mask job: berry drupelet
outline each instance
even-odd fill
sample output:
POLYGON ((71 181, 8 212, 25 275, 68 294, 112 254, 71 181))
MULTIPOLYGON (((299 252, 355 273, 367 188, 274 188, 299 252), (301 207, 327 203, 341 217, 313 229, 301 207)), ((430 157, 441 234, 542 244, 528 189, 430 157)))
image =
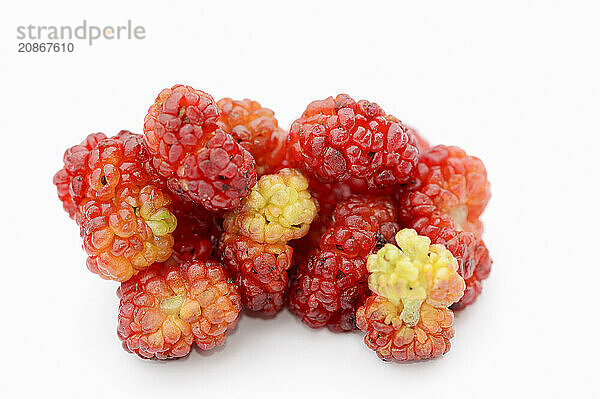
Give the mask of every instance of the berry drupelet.
POLYGON ((404 229, 396 234, 396 242, 398 246, 387 244, 374 255, 369 256, 367 267, 370 273, 369 286, 374 293, 357 311, 356 319, 358 327, 366 333, 365 342, 381 359, 401 361, 419 360, 437 357, 446 353, 450 348, 450 339, 454 336, 453 323, 453 312, 447 308, 462 297, 465 287, 464 279, 457 273, 458 264, 452 255, 443 245, 432 244, 429 238, 417 235, 413 229, 404 229))
POLYGON ((225 343, 227 332, 236 325, 241 306, 237 287, 228 281, 222 266, 218 262, 193 260, 182 264, 171 262, 164 264, 156 264, 121 285, 117 292, 120 301, 117 332, 125 350, 135 353, 144 358, 168 359, 186 356, 190 351, 193 342, 202 350, 207 350, 225 343))

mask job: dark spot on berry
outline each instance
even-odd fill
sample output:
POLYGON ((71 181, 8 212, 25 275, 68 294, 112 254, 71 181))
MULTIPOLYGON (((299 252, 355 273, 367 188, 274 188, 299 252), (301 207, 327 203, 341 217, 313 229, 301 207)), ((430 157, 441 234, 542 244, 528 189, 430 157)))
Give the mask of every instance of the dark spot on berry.
POLYGON ((100 180, 102 185, 106 185, 107 183, 107 181, 105 176, 102 176, 100 180))
POLYGON ((252 269, 251 267, 251 272, 254 274, 258 274, 253 267, 252 269))
POLYGON ((369 152, 368 153, 367 155, 372 162, 375 154, 375 152, 371 151, 369 152))
POLYGON ((386 244, 387 244, 387 241, 380 231, 378 230, 376 234, 376 243, 375 247, 377 250, 381 248, 386 244))
POLYGON ((235 156, 231 155, 229 157, 230 161, 233 161, 234 157, 235 156))
POLYGON ((218 179, 221 180, 227 180, 227 178, 221 175, 218 175, 218 179))
POLYGON ((413 288, 411 287, 409 287, 409 290, 413 290, 413 288))
POLYGON ((294 225, 290 225, 295 228, 299 228, 302 226, 299 224, 292 224, 294 225))
POLYGON ((340 270, 339 269, 336 275, 336 279, 340 279, 346 276, 347 275, 340 270))
POLYGON ((338 250, 342 251, 343 249, 343 247, 341 245, 337 244, 335 246, 338 250))

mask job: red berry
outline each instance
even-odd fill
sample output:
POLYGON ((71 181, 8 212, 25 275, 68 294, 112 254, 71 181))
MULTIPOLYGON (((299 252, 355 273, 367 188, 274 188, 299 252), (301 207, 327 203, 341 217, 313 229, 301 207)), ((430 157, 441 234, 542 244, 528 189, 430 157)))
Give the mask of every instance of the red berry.
POLYGON ((292 253, 292 248, 286 244, 278 243, 272 244, 258 243, 249 238, 240 235, 224 233, 221 240, 221 250, 224 262, 229 271, 240 288, 240 292, 243 306, 249 310, 263 313, 269 315, 277 313, 284 306, 284 296, 288 281, 287 270, 291 267, 292 253))
POLYGON ((210 95, 188 86, 177 85, 161 92, 147 113, 144 124, 145 142, 153 158, 152 162, 157 171, 168 179, 167 184, 172 191, 184 199, 199 203, 211 211, 228 210, 238 206, 241 198, 247 195, 256 181, 255 163, 252 155, 236 142, 231 135, 219 127, 219 109, 210 95))
POLYGON ((234 284, 228 282, 222 267, 217 262, 196 260, 181 264, 156 264, 121 285, 117 292, 120 299, 118 322, 118 336, 123 342, 124 349, 145 358, 170 359, 184 356, 189 353, 194 341, 203 351, 225 343, 227 332, 236 325, 240 309, 240 297, 234 284))
POLYGON ((392 202, 386 199, 366 196, 357 196, 342 202, 335 208, 330 225, 321 237, 318 251, 312 255, 306 264, 300 264, 295 281, 291 283, 289 299, 290 310, 306 324, 316 329, 327 325, 332 331, 345 331, 355 329, 354 317, 357 307, 361 305, 370 293, 367 284, 366 257, 390 241, 399 228, 396 222, 396 214, 392 202))
POLYGON ((187 154, 196 153, 214 134, 218 127, 217 123, 219 115, 218 108, 212 97, 203 91, 197 90, 189 86, 176 85, 160 92, 154 103, 149 109, 144 121, 144 137, 146 145, 153 156, 153 163, 157 171, 165 177, 169 177, 175 174, 187 154))
POLYGON ((324 100, 311 102, 301 117, 296 120, 291 127, 288 140, 290 163, 322 182, 343 182, 353 178, 360 180, 366 188, 381 188, 408 182, 418 160, 418 152, 415 140, 408 128, 398 122, 387 119, 385 113, 377 104, 362 100, 357 102, 344 93, 334 98, 330 97, 324 100))
POLYGON ((223 98, 217 102, 221 114, 219 120, 222 124, 225 131, 230 132, 234 139, 252 154, 256 161, 256 165, 259 176, 272 173, 285 166, 287 133, 278 126, 278 122, 273 113, 270 109, 262 107, 258 102, 247 99, 241 100, 234 100, 230 98, 223 98))
POLYGON ((373 295, 366 300, 365 304, 358 309, 356 317, 356 322, 359 328, 367 334, 364 339, 367 346, 374 351, 383 360, 407 361, 428 359, 440 356, 448 352, 450 348, 450 339, 455 335, 452 326, 454 318, 452 311, 446 308, 437 308, 425 303, 421 306, 419 320, 417 324, 411 327, 401 321, 401 309, 383 296, 373 295))

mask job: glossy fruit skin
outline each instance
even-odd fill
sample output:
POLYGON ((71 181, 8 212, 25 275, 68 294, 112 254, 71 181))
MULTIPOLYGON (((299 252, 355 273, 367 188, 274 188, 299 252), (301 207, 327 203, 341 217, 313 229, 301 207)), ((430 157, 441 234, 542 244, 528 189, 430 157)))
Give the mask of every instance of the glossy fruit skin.
POLYGON ((404 325, 400 319, 401 310, 384 297, 372 294, 357 311, 356 322, 360 330, 366 333, 364 341, 368 347, 376 352, 377 356, 383 360, 403 361, 422 360, 433 358, 443 355, 449 351, 451 346, 450 340, 454 335, 454 330, 452 326, 454 318, 452 311, 446 308, 435 308, 426 303, 422 305, 418 324, 412 328, 404 325))
POLYGON ((224 264, 233 277, 235 282, 240 288, 240 293, 244 308, 267 315, 273 315, 281 310, 285 302, 284 298, 288 280, 287 270, 291 268, 292 256, 292 248, 288 245, 280 243, 269 244, 265 243, 259 243, 249 238, 240 235, 227 233, 222 236, 220 248, 224 264))
POLYGON ((72 147, 66 150, 63 157, 63 168, 54 175, 53 182, 56 186, 59 199, 63 202, 63 207, 71 219, 75 219, 77 208, 85 195, 87 188, 87 181, 86 177, 89 173, 88 159, 90 151, 96 147, 98 142, 107 138, 104 133, 95 133, 90 135, 80 144, 72 147))
POLYGON ((367 256, 392 240, 394 235, 399 228, 393 203, 385 198, 365 196, 355 196, 338 204, 332 216, 332 222, 321 237, 318 250, 311 255, 307 263, 298 265, 298 272, 290 286, 289 305, 291 311, 306 324, 314 329, 326 326, 333 331, 339 332, 356 329, 355 320, 356 310, 370 294, 367 284, 367 275, 366 262, 367 256))
POLYGON ((140 273, 120 286, 117 292, 120 301, 117 332, 125 350, 134 353, 143 358, 154 359, 169 359, 185 356, 190 352, 193 342, 202 350, 207 350, 225 343, 228 331, 235 327, 241 307, 239 294, 235 285, 227 281, 227 277, 221 265, 214 261, 203 261, 195 260, 184 263, 156 264, 140 273))
POLYGON ((357 102, 344 93, 335 98, 331 97, 310 103, 302 115, 292 124, 288 139, 289 157, 290 163, 323 183, 337 183, 344 182, 352 178, 358 179, 366 189, 383 188, 408 182, 419 158, 415 139, 408 128, 399 122, 386 118, 386 114, 377 104, 362 100, 357 102))
POLYGON ((145 143, 152 157, 152 165, 167 181, 167 185, 171 191, 183 199, 201 204, 212 212, 232 209, 239 206, 241 198, 245 197, 256 182, 255 161, 251 154, 246 150, 223 128, 223 124, 219 122, 220 113, 217 105, 209 94, 188 86, 176 85, 162 91, 149 109, 144 122, 144 137, 145 143))
POLYGON ((274 173, 286 166, 286 150, 287 133, 279 127, 273 111, 261 106, 259 102, 248 99, 236 100, 229 98, 223 98, 217 102, 220 113, 219 121, 222 125, 224 130, 229 132, 236 141, 252 154, 256 161, 256 168, 259 176, 274 173))

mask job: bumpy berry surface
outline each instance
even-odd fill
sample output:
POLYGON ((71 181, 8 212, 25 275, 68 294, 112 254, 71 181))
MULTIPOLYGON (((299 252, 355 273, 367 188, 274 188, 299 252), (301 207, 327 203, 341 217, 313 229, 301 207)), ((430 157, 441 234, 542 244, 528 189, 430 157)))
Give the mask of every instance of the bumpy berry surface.
POLYGON ((142 136, 128 131, 121 131, 116 136, 99 141, 95 147, 90 151, 88 158, 88 171, 86 175, 86 189, 84 198, 107 202, 114 199, 118 191, 126 187, 135 187, 139 188, 150 184, 162 188, 163 184, 150 165, 150 157, 144 144, 142 136))
POLYGON ((173 207, 173 212, 178 222, 177 227, 173 234, 174 241, 172 257, 179 263, 194 259, 205 260, 218 257, 217 251, 218 245, 222 231, 222 217, 218 214, 207 211, 204 207, 192 203, 175 200, 173 207))
POLYGON ((358 309, 356 317, 356 323, 360 329, 366 333, 364 340, 367 346, 374 351, 382 360, 391 360, 402 361, 419 360, 437 357, 446 354, 450 349, 450 339, 454 336, 453 321, 453 312, 446 308, 435 308, 425 303, 420 310, 419 322, 414 327, 409 327, 404 324, 401 318, 402 307, 396 306, 385 298, 377 295, 372 295, 366 300, 365 304, 358 309))
POLYGON ((127 351, 135 353, 141 357, 163 359, 182 357, 189 353, 193 342, 202 349, 206 350, 225 343, 227 331, 232 329, 237 322, 240 309, 240 298, 235 285, 228 282, 223 269, 217 262, 195 260, 181 264, 156 264, 121 285, 117 292, 120 299, 118 322, 118 335, 127 351))
POLYGON ((481 292, 481 281, 487 277, 490 271, 492 261, 489 257, 489 253, 482 238, 471 232, 465 231, 458 228, 454 219, 448 214, 442 212, 432 204, 431 198, 418 191, 403 193, 398 211, 400 221, 403 226, 414 229, 421 235, 429 237, 433 243, 444 245, 453 255, 458 263, 458 272, 465 279, 467 287, 464 297, 457 303, 453 305, 453 309, 461 309, 474 302, 476 298, 481 292))
POLYGON ((142 188, 126 187, 119 190, 112 201, 105 202, 89 199, 80 204, 80 229, 84 247, 89 257, 87 264, 90 270, 104 278, 119 281, 126 281, 138 272, 157 262, 166 261, 171 254, 173 245, 172 232, 176 229, 177 221, 171 211, 171 197, 165 192, 151 185, 142 188))
POLYGON ((81 144, 73 146, 65 151, 63 159, 64 167, 55 174, 53 181, 57 188, 58 196, 63 203, 63 207, 68 213, 71 218, 75 219, 77 209, 79 205, 84 198, 87 190, 87 177, 89 173, 88 159, 90 151, 97 146, 99 141, 106 139, 106 135, 102 133, 95 133, 88 136, 81 144))
POLYGON ((317 212, 317 207, 308 190, 308 181, 302 174, 293 169, 283 169, 276 174, 262 176, 248 197, 244 198, 240 207, 226 215, 224 224, 226 231, 248 237, 259 243, 282 243, 305 236, 317 212))
POLYGON ((370 188, 381 188, 408 182, 412 174, 418 159, 418 152, 415 139, 407 127, 398 122, 389 120, 384 112, 377 104, 362 100, 357 102, 345 94, 340 94, 336 98, 330 97, 324 100, 311 102, 299 119, 292 124, 288 139, 290 163, 322 182, 330 183, 341 182, 354 178, 361 180, 364 186, 370 188))
POLYGON ((220 126, 218 107, 210 95, 187 86, 177 85, 161 92, 147 113, 144 124, 145 142, 152 156, 152 164, 157 171, 167 179, 168 188, 183 199, 199 203, 211 211, 228 210, 238 206, 241 198, 247 195, 256 181, 255 161, 251 154, 220 126))
POLYGON ((447 307, 462 297, 465 287, 465 282, 457 272, 458 265, 452 255, 443 245, 432 244, 428 237, 420 236, 412 229, 405 229, 397 233, 396 240, 398 246, 387 244, 375 254, 369 257, 367 267, 370 273, 369 286, 374 293, 357 312, 357 326, 366 333, 365 342, 381 359, 402 361, 427 359, 443 355, 450 349, 450 339, 455 334, 452 327, 453 319, 452 311, 447 307))
POLYGON ((292 169, 283 169, 274 175, 263 175, 248 197, 243 200, 241 207, 227 214, 224 221, 224 229, 226 233, 222 238, 220 247, 224 261, 230 272, 236 276, 236 280, 240 286, 243 304, 249 309, 267 314, 273 314, 280 310, 284 304, 284 298, 288 280, 287 270, 292 266, 292 249, 286 242, 301 238, 308 232, 310 225, 317 213, 317 207, 308 190, 308 181, 302 174, 292 169))
MULTIPOLYGON (((427 150, 431 147, 428 141, 419 133, 413 128, 409 126, 403 125, 408 129, 410 133, 414 136, 419 153, 421 153, 427 150)), ((403 123, 399 119, 392 115, 388 114, 385 118, 392 122, 403 123)))
POLYGON ((57 174, 60 181, 59 194, 68 186, 68 196, 64 197, 79 226, 85 249, 89 256, 87 263, 89 269, 105 278, 120 281, 124 281, 156 261, 164 261, 170 256, 173 243, 172 233, 177 222, 171 211, 171 198, 150 166, 150 157, 144 145, 142 136, 121 130, 115 137, 107 138, 102 134, 90 135, 83 144, 68 150, 65 156, 65 168, 57 174))
POLYGON ((407 188, 409 192, 418 192, 424 194, 423 199, 428 201, 420 206, 429 205, 438 209, 442 212, 451 215, 459 229, 472 232, 480 236, 483 230, 483 226, 479 218, 483 212, 490 198, 490 189, 485 167, 481 160, 475 157, 467 155, 463 150, 457 147, 438 145, 421 154, 414 176, 407 188))
POLYGON ((253 155, 256 161, 258 176, 275 172, 285 165, 287 132, 280 128, 272 110, 263 107, 257 102, 249 99, 239 100, 234 100, 230 98, 223 98, 217 102, 221 114, 219 120, 222 124, 225 131, 229 132, 234 138, 238 142, 253 155))
POLYGON ((221 238, 221 252, 225 265, 239 287, 243 306, 247 309, 269 315, 277 313, 284 305, 284 296, 288 281, 287 270, 291 267, 292 257, 292 248, 286 244, 278 243, 272 244, 258 243, 249 238, 235 234, 225 234, 221 238))
POLYGON ((367 275, 366 262, 367 256, 391 240, 398 229, 394 207, 391 201, 386 199, 366 196, 357 196, 342 202, 335 208, 330 226, 326 229, 320 240, 318 251, 312 254, 306 264, 300 264, 295 278, 290 287, 289 304, 291 311, 306 324, 314 328, 327 326, 334 331, 348 331, 356 328, 355 321, 356 310, 370 294, 367 284, 367 275))
POLYGON ((160 92, 154 103, 149 109, 144 121, 145 142, 150 152, 153 156, 153 163, 157 171, 165 177, 169 177, 176 173, 187 154, 196 153, 214 134, 218 127, 217 123, 219 115, 218 107, 211 96, 203 91, 197 90, 189 86, 176 85, 160 92))

